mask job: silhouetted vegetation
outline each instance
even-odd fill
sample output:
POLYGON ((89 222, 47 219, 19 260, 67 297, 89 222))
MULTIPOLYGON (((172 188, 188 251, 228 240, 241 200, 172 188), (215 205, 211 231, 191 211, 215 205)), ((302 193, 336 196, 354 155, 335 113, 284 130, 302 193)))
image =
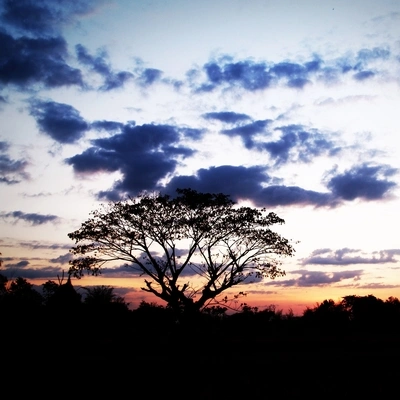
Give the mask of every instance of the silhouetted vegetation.
POLYGON ((26 279, 19 277, 11 281, 0 273, 0 309, 3 314, 39 314, 44 312, 62 315, 69 313, 77 317, 88 314, 103 316, 112 315, 138 322, 141 327, 162 328, 162 326, 183 326, 186 321, 188 326, 216 326, 227 331, 234 330, 236 335, 246 336, 255 334, 263 336, 276 332, 282 333, 282 328, 287 333, 306 336, 310 334, 314 336, 360 334, 381 334, 400 333, 400 299, 393 297, 383 300, 372 295, 364 296, 349 295, 343 297, 341 301, 325 300, 311 308, 306 308, 301 316, 295 316, 291 309, 286 313, 272 305, 262 309, 242 303, 236 312, 230 312, 229 308, 217 304, 203 309, 196 319, 184 320, 176 318, 176 314, 171 306, 163 306, 156 303, 142 301, 138 307, 132 310, 122 296, 117 295, 114 288, 110 286, 100 286, 80 288, 83 293, 78 293, 72 284, 70 276, 64 281, 64 277, 58 278, 58 282, 50 280, 42 284, 41 294, 26 279))
POLYGON ((178 194, 174 199, 167 195, 144 195, 136 199, 112 203, 92 213, 92 217, 83 223, 81 228, 67 235, 77 244, 71 251, 76 257, 70 263, 70 273, 79 278, 86 272, 97 275, 105 263, 124 262, 126 267, 145 277, 143 290, 166 302, 175 313, 177 319, 188 319, 199 318, 202 310, 225 291, 241 283, 264 277, 273 278, 284 275, 279 262, 274 256, 291 256, 295 252, 289 241, 270 229, 272 225, 283 224, 284 220, 271 212, 267 214, 265 209, 246 207, 234 207, 234 202, 225 194, 200 193, 191 189, 177 189, 178 194))
POLYGON ((58 365, 58 349, 70 349, 75 364, 85 366, 87 376, 95 380, 97 367, 129 364, 128 369, 118 368, 118 375, 114 370, 115 379, 124 379, 121 385, 128 385, 132 373, 142 386, 151 387, 152 394, 162 394, 166 386, 176 382, 197 385, 199 391, 190 398, 221 398, 243 396, 254 398, 267 398, 266 393, 284 396, 312 393, 318 394, 325 398, 341 395, 345 398, 373 394, 388 395, 395 385, 397 375, 400 371, 396 360, 400 355, 400 300, 394 296, 382 301, 374 296, 345 296, 339 302, 327 299, 304 311, 302 316, 294 316, 290 309, 287 313, 272 305, 262 310, 244 303, 236 312, 231 313, 227 307, 216 305, 204 309, 195 319, 178 320, 172 307, 142 301, 136 309, 130 309, 124 299, 116 294, 112 286, 100 286, 83 289, 83 293, 77 293, 69 277, 43 283, 41 294, 27 280, 20 278, 10 281, 0 273, 0 290, 1 342, 12 350, 12 360, 20 362, 34 359, 36 364, 48 369, 58 365), (363 374, 364 382, 342 375, 344 369, 363 374), (256 383, 264 378, 274 382, 273 388, 256 383), (383 365, 391 366, 384 374, 383 365))

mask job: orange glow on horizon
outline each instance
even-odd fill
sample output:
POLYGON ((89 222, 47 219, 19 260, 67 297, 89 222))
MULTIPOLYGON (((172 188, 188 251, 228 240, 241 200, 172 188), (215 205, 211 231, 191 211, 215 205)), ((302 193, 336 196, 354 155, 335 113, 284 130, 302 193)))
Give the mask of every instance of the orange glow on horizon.
MULTIPOLYGON (((253 290, 253 285, 240 285, 233 290, 226 291, 222 297, 226 295, 231 298, 242 290, 248 295, 239 297, 235 303, 230 304, 236 308, 243 302, 250 306, 257 307, 260 311, 272 305, 278 310, 282 310, 283 314, 287 314, 291 309, 296 316, 302 316, 307 307, 312 308, 325 300, 331 299, 337 302, 341 301, 344 296, 352 295, 363 296, 372 295, 385 301, 391 296, 400 298, 399 290, 391 288, 368 288, 364 289, 348 287, 337 287, 333 286, 315 287, 310 288, 304 287, 291 287, 275 289, 271 287, 264 292, 261 290, 253 290)), ((159 304, 165 306, 165 303, 161 299, 150 293, 140 290, 144 285, 144 281, 143 277, 128 278, 113 278, 101 276, 85 276, 80 279, 72 279, 72 283, 76 290, 83 294, 82 288, 87 287, 105 285, 115 287, 115 293, 125 299, 131 309, 136 309, 142 301, 159 304)), ((36 280, 28 280, 36 285, 40 286, 50 279, 38 279, 36 280)), ((57 278, 52 280, 57 282, 57 278)))

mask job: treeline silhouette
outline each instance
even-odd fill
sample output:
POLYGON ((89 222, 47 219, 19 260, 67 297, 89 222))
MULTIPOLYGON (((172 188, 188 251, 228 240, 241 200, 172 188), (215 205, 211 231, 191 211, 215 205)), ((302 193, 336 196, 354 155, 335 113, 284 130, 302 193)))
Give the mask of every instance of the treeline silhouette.
MULTIPOLYGON (((246 396, 250 398, 269 398, 266 393, 285 396, 316 393, 324 399, 332 395, 348 398, 363 395, 388 395, 395 388, 400 370, 398 359, 400 355, 400 300, 394 297, 382 300, 372 295, 364 296, 348 295, 338 301, 326 300, 304 310, 303 315, 295 316, 291 311, 284 313, 272 305, 263 310, 244 304, 233 314, 223 304, 211 307, 194 316, 181 318, 168 307, 143 301, 136 309, 131 310, 123 298, 117 295, 112 286, 100 286, 83 289, 83 293, 77 293, 69 278, 43 283, 41 294, 24 277, 10 281, 0 273, 0 309, 2 325, 0 332, 2 347, 12 349, 12 356, 7 360, 15 367, 32 359, 51 374, 54 365, 57 371, 65 367, 57 353, 69 352, 76 368, 86 366, 80 374, 95 379, 96 365, 107 366, 107 379, 117 379, 123 387, 134 377, 138 385, 150 386, 152 395, 164 393, 167 385, 190 384, 198 388, 189 398, 222 398, 246 396), (129 368, 109 368, 128 362, 129 368)), ((177 392, 173 397, 181 398, 177 392)))
POLYGON ((84 293, 78 293, 72 284, 70 278, 58 277, 58 282, 50 280, 42 285, 42 293, 38 292, 26 279, 19 277, 11 281, 0 273, 0 307, 3 317, 16 318, 21 322, 25 318, 38 318, 42 313, 51 323, 53 318, 61 321, 67 318, 91 317, 108 322, 106 318, 112 318, 114 322, 125 319, 137 323, 143 328, 156 329, 162 326, 191 326, 195 324, 196 328, 214 328, 232 330, 239 336, 243 336, 256 334, 260 336, 274 334, 333 335, 354 333, 359 334, 387 334, 400 332, 400 299, 393 297, 383 300, 371 295, 363 296, 351 295, 343 297, 341 301, 325 300, 311 308, 307 307, 301 316, 295 316, 291 309, 285 314, 273 305, 261 310, 243 303, 233 312, 222 304, 209 307, 190 318, 186 316, 179 317, 167 306, 162 306, 156 303, 142 301, 137 309, 131 310, 123 297, 116 295, 114 288, 110 286, 98 286, 81 289, 84 293))

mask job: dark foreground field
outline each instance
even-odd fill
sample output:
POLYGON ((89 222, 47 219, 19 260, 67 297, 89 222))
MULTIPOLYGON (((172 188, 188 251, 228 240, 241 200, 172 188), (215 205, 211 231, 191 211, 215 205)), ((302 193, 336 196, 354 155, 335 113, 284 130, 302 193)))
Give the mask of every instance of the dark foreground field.
POLYGON ((3 364, 2 379, 7 390, 16 393, 36 393, 43 397, 56 398, 67 396, 76 398, 147 399, 277 399, 284 398, 353 399, 378 397, 382 399, 397 398, 400 381, 400 336, 396 328, 387 332, 365 332, 349 329, 332 333, 302 325, 294 320, 287 326, 276 325, 273 329, 251 326, 242 321, 226 326, 214 323, 185 325, 153 321, 147 324, 122 321, 81 319, 61 319, 54 321, 28 319, 3 326, 1 343, 3 364))
POLYGON ((227 315, 227 308, 218 306, 195 312, 192 308, 174 309, 144 302, 135 310, 130 310, 122 298, 114 295, 111 287, 93 288, 83 301, 68 279, 66 285, 50 281, 44 284, 46 297, 36 292, 28 282, 20 278, 8 285, 5 277, 0 292, 0 399, 48 398, 53 399, 279 399, 395 399, 399 397, 400 375, 400 299, 391 297, 384 301, 373 296, 345 296, 341 301, 325 300, 297 317, 291 313, 285 314, 271 306, 263 310, 243 304, 237 312, 227 315))
POLYGON ((399 389, 400 369, 399 365, 400 343, 398 339, 357 338, 338 340, 331 338, 321 340, 313 339, 255 340, 233 341, 228 338, 219 341, 214 348, 191 342, 189 338, 181 346, 173 347, 160 343, 160 350, 158 354, 148 350, 148 346, 142 344, 143 348, 124 346, 105 346, 102 352, 82 355, 81 359, 85 365, 106 365, 113 366, 112 378, 116 384, 138 390, 151 396, 164 396, 168 393, 174 392, 173 398, 204 399, 248 398, 258 399, 295 398, 369 398, 374 395, 383 398, 391 398, 399 389), (118 365, 123 368, 115 370, 118 365))

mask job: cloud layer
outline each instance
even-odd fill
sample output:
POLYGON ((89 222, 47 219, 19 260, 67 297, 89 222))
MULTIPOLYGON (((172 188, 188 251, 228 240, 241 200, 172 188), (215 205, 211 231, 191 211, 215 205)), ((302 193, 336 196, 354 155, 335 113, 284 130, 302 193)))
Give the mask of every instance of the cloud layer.
MULTIPOLYGON (((79 178, 80 193, 67 198, 79 202, 79 211, 94 202, 119 200, 145 192, 160 191, 174 196, 177 188, 190 188, 203 192, 223 192, 236 201, 243 200, 259 207, 277 208, 300 213, 305 207, 318 208, 316 214, 325 215, 351 204, 385 206, 396 200, 399 179, 393 128, 394 112, 376 104, 397 104, 400 53, 391 31, 383 35, 373 29, 359 42, 326 45, 332 37, 315 28, 315 36, 284 51, 285 32, 273 32, 279 39, 280 51, 272 51, 273 45, 251 54, 256 47, 248 45, 244 53, 229 46, 204 54, 189 32, 178 37, 189 44, 186 55, 176 49, 155 47, 153 61, 141 60, 152 41, 127 39, 129 33, 116 37, 125 17, 133 6, 128 2, 111 2, 100 0, 0 0, 0 114, 4 119, 0 141, 0 182, 9 202, 0 213, 1 222, 13 231, 45 228, 67 222, 66 231, 72 224, 70 213, 65 217, 47 213, 45 204, 69 192, 79 178), (102 30, 108 13, 118 16, 115 32, 102 30), (51 179, 57 179, 57 185, 48 185, 51 179)), ((346 247, 333 250, 328 243, 301 260, 287 278, 265 284, 285 287, 325 287, 330 285, 371 288, 390 287, 388 283, 366 281, 368 268, 382 266, 396 268, 400 250, 392 248, 370 252, 346 247)), ((40 262, 33 258, 7 258, 7 267, 31 277, 54 276, 67 267, 70 256, 64 244, 19 241, 18 247, 27 251, 45 251, 53 254, 40 262)), ((110 277, 137 275, 124 266, 103 270, 110 277)), ((397 19, 399 14, 382 16, 381 24, 397 19)), ((158 33, 158 25, 141 32, 145 36, 158 33)), ((11 249, 9 241, 0 239, 0 246, 11 249)), ((174 30, 172 20, 167 33, 174 30)))

